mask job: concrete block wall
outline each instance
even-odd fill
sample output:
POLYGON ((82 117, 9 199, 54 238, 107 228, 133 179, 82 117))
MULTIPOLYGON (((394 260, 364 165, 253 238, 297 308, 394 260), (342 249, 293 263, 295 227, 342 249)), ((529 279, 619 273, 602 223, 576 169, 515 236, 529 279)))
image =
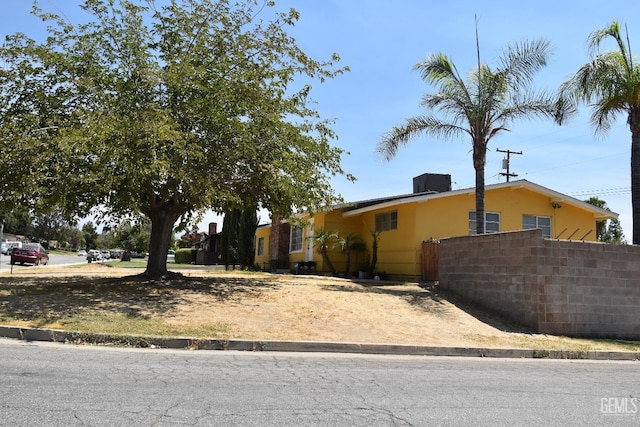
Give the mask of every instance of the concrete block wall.
POLYGON ((440 240, 440 287, 451 290, 487 308, 535 329, 538 327, 537 305, 538 301, 538 249, 534 236, 542 236, 541 230, 533 230, 520 233, 511 232, 506 233, 459 237, 440 240))
POLYGON ((629 245, 613 245, 594 243, 544 240, 544 259, 540 262, 544 266, 545 280, 541 292, 538 328, 541 332, 577 336, 602 337, 640 339, 640 247, 629 245))
POLYGON ((548 240, 543 238, 540 230, 523 231, 446 239, 440 242, 440 287, 453 291, 487 308, 528 326, 537 332, 574 336, 640 339, 640 246, 548 240))

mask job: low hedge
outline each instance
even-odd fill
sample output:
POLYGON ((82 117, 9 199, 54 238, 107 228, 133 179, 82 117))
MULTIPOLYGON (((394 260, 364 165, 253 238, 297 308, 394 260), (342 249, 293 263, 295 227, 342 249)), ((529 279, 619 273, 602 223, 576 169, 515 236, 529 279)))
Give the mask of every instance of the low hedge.
POLYGON ((177 249, 175 252, 175 264, 190 264, 195 263, 196 259, 196 255, 197 251, 194 249, 186 248, 188 249, 177 249))

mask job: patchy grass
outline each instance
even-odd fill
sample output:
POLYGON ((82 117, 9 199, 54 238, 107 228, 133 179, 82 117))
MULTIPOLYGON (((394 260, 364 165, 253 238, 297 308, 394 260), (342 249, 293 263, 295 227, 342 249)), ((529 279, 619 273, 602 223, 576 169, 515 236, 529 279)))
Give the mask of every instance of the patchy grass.
POLYGON ((130 262, 113 261, 61 268, 17 269, 13 275, 0 274, 0 324, 19 326, 61 329, 86 334, 106 334, 110 336, 142 336, 229 339, 325 341, 503 348, 527 348, 541 351, 556 350, 578 351, 599 350, 623 350, 640 352, 640 342, 632 341, 575 339, 534 333, 519 325, 470 305, 436 289, 423 289, 414 284, 381 282, 373 284, 323 277, 276 275, 235 271, 228 272, 195 266, 170 265, 171 270, 182 272, 184 277, 162 281, 148 281, 139 275, 146 264, 143 259, 130 262))
POLYGON ((155 317, 148 317, 115 313, 105 312, 101 313, 84 313, 57 320, 58 329, 77 331, 95 334, 132 335, 174 337, 187 337, 200 338, 217 337, 228 338, 229 330, 229 325, 220 324, 182 325, 176 325, 155 317))
POLYGON ((44 271, 39 271, 37 275, 0 276, 0 323, 18 326, 59 329, 91 333, 151 335, 156 336, 207 338, 212 337, 229 338, 230 325, 213 320, 181 316, 180 312, 190 305, 191 300, 234 301, 243 293, 255 294, 265 287, 270 287, 268 283, 258 280, 206 278, 187 277, 178 280, 159 282, 148 281, 138 276, 96 277, 83 271, 106 275, 115 270, 106 264, 92 264, 68 267, 68 274, 61 277, 43 275, 44 271))
POLYGON ((134 258, 129 261, 112 260, 102 261, 97 262, 100 263, 111 266, 121 268, 139 268, 144 269, 147 265, 147 260, 140 258, 134 258))
MULTIPOLYGON (((138 258, 134 258, 130 261, 110 260, 102 261, 98 261, 98 264, 102 264, 114 267, 121 268, 137 268, 142 269, 146 268, 147 264, 147 259, 138 258)), ((199 271, 211 269, 220 269, 220 266, 208 266, 185 264, 175 264, 171 262, 167 264, 169 270, 177 269, 182 271, 186 270, 190 270, 199 271)))

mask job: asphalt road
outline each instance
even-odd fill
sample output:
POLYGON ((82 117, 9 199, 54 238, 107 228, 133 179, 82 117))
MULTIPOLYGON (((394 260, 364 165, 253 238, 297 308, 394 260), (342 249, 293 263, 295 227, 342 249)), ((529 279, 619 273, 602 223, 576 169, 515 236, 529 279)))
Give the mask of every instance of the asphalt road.
POLYGON ((488 425, 494 426, 551 425, 575 426, 604 425, 640 425, 640 362, 630 362, 377 356, 199 351, 139 350, 24 342, 0 339, 0 424, 16 426, 52 425, 57 426, 149 425, 278 426, 292 425, 375 426, 488 425))
MULTIPOLYGON (((14 269, 35 268, 46 268, 49 266, 56 266, 79 263, 86 263, 86 258, 81 256, 73 255, 65 255, 51 254, 48 264, 46 266, 42 265, 37 266, 29 265, 28 264, 23 266, 19 265, 13 265, 14 269)), ((0 262, 0 271, 5 271, 11 269, 10 260, 10 256, 6 255, 1 255, 0 262)))

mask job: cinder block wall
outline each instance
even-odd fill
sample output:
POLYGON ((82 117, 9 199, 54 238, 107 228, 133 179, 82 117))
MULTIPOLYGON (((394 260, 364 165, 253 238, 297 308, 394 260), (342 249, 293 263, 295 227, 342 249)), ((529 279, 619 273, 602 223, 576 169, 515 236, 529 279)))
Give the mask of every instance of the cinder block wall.
POLYGON ((612 245, 584 242, 559 241, 543 239, 540 230, 523 231, 446 239, 441 241, 440 254, 440 287, 453 291, 487 308, 528 326, 539 332, 574 336, 640 339, 640 246, 612 245))

